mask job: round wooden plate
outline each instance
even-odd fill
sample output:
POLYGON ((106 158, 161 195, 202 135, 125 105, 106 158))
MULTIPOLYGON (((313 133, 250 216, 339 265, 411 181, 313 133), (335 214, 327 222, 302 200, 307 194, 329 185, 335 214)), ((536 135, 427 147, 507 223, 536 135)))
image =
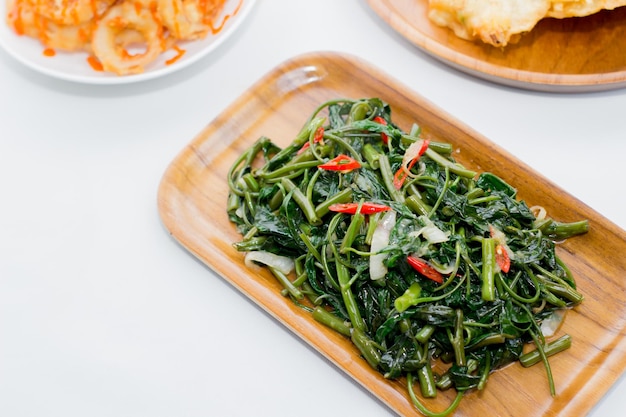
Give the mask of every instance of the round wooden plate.
POLYGON ((407 39, 427 53, 453 67, 478 77, 501 84, 533 90, 552 92, 577 92, 609 90, 626 87, 626 6, 611 11, 605 10, 590 16, 579 18, 556 19, 550 18, 540 21, 533 30, 523 35, 518 43, 501 48, 460 39, 450 29, 439 27, 428 19, 428 0, 368 0, 370 7, 389 25, 407 39))

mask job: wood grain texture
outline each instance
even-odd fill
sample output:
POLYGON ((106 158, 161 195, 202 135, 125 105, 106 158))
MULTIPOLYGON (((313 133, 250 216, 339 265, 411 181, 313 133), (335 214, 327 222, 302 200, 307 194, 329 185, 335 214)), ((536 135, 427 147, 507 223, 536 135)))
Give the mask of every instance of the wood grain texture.
MULTIPOLYGON (((452 143, 458 150, 457 159, 469 168, 493 172, 518 188, 518 195, 530 205, 542 204, 552 217, 564 221, 590 219, 590 233, 570 240, 558 247, 559 254, 570 267, 577 280, 579 291, 586 297, 582 305, 569 312, 561 331, 573 335, 573 347, 551 359, 558 395, 551 398, 543 366, 527 369, 513 364, 493 374, 484 392, 466 395, 455 415, 462 416, 506 415, 511 416, 580 416, 586 414, 616 380, 626 367, 626 291, 623 279, 626 273, 626 233, 514 157, 376 68, 354 57, 329 53, 314 53, 296 57, 274 69, 219 115, 176 156, 164 174, 158 190, 158 209, 164 226, 176 241, 293 332, 400 415, 406 416, 417 415, 408 398, 404 381, 387 381, 369 367, 347 339, 318 324, 304 311, 282 296, 277 281, 263 270, 253 271, 243 265, 243 256, 231 247, 240 237, 226 215, 227 172, 234 160, 263 134, 282 146, 290 142, 314 108, 326 100, 341 97, 351 98, 378 97, 391 104, 394 120, 406 131, 416 121, 428 135, 452 143)), ((451 400, 452 392, 446 392, 430 403, 433 409, 442 409, 451 400)))
POLYGON ((451 30, 436 25, 428 19, 428 0, 368 0, 369 5, 381 18, 401 35, 425 52, 447 64, 462 71, 487 80, 511 86, 534 90, 552 92, 579 92, 609 90, 626 87, 626 6, 610 11, 603 11, 587 17, 560 19, 549 18, 541 20, 533 30, 523 35, 518 43, 499 48, 458 38, 451 30))

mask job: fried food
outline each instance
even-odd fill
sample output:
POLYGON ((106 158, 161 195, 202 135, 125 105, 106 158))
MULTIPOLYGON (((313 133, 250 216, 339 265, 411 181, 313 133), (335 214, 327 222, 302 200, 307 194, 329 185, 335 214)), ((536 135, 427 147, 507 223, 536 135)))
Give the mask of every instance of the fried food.
POLYGON ((127 2, 123 2, 112 7, 98 23, 94 31, 91 44, 94 54, 101 62, 104 70, 120 74, 131 74, 143 72, 145 66, 156 59, 163 51, 163 28, 154 12, 144 5, 127 2), (129 45, 138 44, 142 45, 142 50, 133 54, 127 52, 129 45))
POLYGON ((167 49, 174 48, 180 57, 181 49, 175 46, 177 42, 203 39, 210 33, 216 33, 220 28, 213 23, 223 11, 226 0, 6 0, 7 8, 6 23, 16 34, 38 39, 47 50, 78 51, 87 52, 96 58, 102 70, 121 75, 137 74, 145 71, 146 66, 153 62, 167 49))
POLYGON ((219 3, 214 1, 194 0, 158 0, 159 13, 163 23, 172 34, 178 38, 190 40, 204 38, 211 29, 214 20, 221 11, 221 7, 219 3))
POLYGON ((55 14, 52 10, 44 9, 46 13, 40 13, 40 9, 41 5, 31 1, 15 0, 8 0, 7 5, 8 12, 7 21, 10 27, 18 34, 40 39, 44 47, 68 51, 78 51, 89 50, 90 44, 91 34, 93 30, 93 25, 90 19, 83 21, 78 21, 74 24, 66 24, 64 19, 60 16, 55 14))
POLYGON ((626 5, 626 0, 562 0, 558 1, 550 0, 429 0, 429 18, 437 25, 450 28, 458 37, 469 40, 478 40, 491 45, 499 47, 518 41, 522 34, 533 29, 540 20, 547 17, 559 18, 580 17, 596 13, 601 10, 606 9, 610 10, 626 5))
POLYGON ((31 3, 35 13, 57 24, 64 25, 79 25, 90 21, 103 15, 109 7, 113 4, 115 0, 32 0, 31 3))

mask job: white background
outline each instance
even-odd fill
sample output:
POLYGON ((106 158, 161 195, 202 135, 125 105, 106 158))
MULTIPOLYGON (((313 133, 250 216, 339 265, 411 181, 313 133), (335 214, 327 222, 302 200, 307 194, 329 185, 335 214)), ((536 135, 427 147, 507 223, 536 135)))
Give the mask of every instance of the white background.
MULTIPOLYGON (((0 417, 191 416, 387 416, 392 412, 175 243, 161 226, 156 207, 156 192, 163 172, 180 150, 208 123, 256 81, 284 61, 305 52, 329 50, 349 53, 369 61, 506 149, 619 226, 626 229, 624 166, 626 90, 583 94, 549 94, 509 88, 465 75, 430 58, 384 24, 362 0, 318 0, 314 2, 260 0, 237 33, 210 55, 189 68, 159 79, 121 86, 89 86, 57 80, 30 70, 0 50, 0 385, 0 417)), ((626 383, 620 381, 594 409, 592 416, 622 416, 626 383)))

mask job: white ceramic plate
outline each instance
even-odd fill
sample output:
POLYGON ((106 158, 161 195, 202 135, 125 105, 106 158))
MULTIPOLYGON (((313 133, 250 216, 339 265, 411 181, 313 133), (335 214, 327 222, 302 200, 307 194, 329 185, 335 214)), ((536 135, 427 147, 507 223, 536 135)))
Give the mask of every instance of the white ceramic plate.
POLYGON ((216 22, 221 22, 226 16, 230 16, 226 21, 223 28, 215 35, 210 34, 203 40, 178 43, 180 47, 187 52, 173 64, 166 65, 165 61, 175 56, 175 51, 171 50, 165 52, 155 61, 149 65, 143 73, 124 76, 120 76, 110 73, 93 70, 87 61, 88 54, 79 52, 67 53, 56 51, 56 56, 48 57, 43 54, 44 47, 38 40, 15 34, 5 23, 6 13, 6 0, 0 0, 0 12, 2 19, 0 26, 0 46, 16 59, 25 65, 35 70, 50 76, 69 81, 92 84, 126 84, 156 78, 177 71, 194 63, 213 51, 229 37, 238 28, 248 15, 257 0, 227 0, 222 15, 216 22))

